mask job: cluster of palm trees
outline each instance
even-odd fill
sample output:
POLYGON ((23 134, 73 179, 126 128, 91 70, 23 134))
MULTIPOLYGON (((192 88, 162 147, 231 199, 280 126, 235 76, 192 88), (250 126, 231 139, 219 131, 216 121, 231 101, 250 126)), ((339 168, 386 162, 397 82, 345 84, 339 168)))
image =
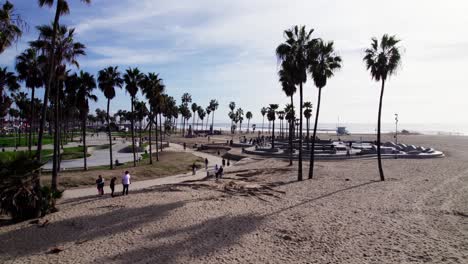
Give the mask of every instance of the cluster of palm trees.
MULTIPOLYGON (((312 38, 313 30, 306 30, 305 26, 295 26, 284 31, 285 42, 281 43, 276 50, 276 54, 280 63, 279 80, 286 95, 291 98, 291 104, 287 106, 284 112, 286 119, 290 120, 290 153, 292 153, 292 142, 294 123, 294 115, 293 96, 299 87, 300 104, 299 109, 300 116, 297 121, 299 121, 298 176, 299 181, 303 180, 302 169, 302 145, 303 117, 307 118, 307 138, 309 138, 309 120, 312 114, 312 103, 303 101, 303 86, 307 81, 309 75, 318 90, 317 102, 316 106, 314 128, 310 148, 308 140, 307 147, 310 151, 309 179, 313 179, 315 155, 315 144, 317 136, 317 127, 319 118, 322 89, 327 85, 327 81, 341 68, 342 60, 340 56, 336 54, 333 42, 327 42, 320 38, 312 38)), ((381 180, 384 181, 384 176, 381 161, 380 145, 381 123, 381 112, 385 81, 396 71, 401 59, 398 45, 399 41, 395 36, 384 35, 380 42, 375 38, 372 39, 371 48, 365 50, 364 61, 368 70, 370 70, 372 78, 378 81, 382 81, 381 93, 379 102, 377 136, 377 147, 379 171, 381 180)), ((262 108, 261 112, 263 116, 271 111, 271 108, 262 108)), ((292 154, 289 162, 292 164, 292 154)))
MULTIPOLYGON (((244 118, 244 110, 240 107, 236 109, 236 103, 232 101, 232 102, 229 103, 229 107, 230 111, 228 114, 229 119, 230 117, 231 123, 231 133, 234 134, 238 126, 240 134, 242 131, 242 125, 244 118), (236 125, 239 123, 239 126, 236 125)), ((250 132, 250 121, 253 117, 253 116, 252 112, 248 111, 245 113, 245 117, 248 121, 247 128, 247 132, 250 132)))
MULTIPOLYGON (((207 107, 205 108, 192 101, 192 96, 188 93, 184 93, 181 98, 181 103, 178 107, 177 110, 181 117, 181 125, 182 123, 181 132, 184 137, 186 134, 186 125, 190 123, 187 122, 192 118, 192 122, 191 129, 188 129, 190 133, 195 133, 196 130, 206 132, 213 133, 214 121, 214 114, 220 105, 216 99, 211 99, 207 107), (210 128, 208 128, 210 113, 211 115, 211 124, 210 128), (206 116, 206 124, 204 121, 206 116), (192 104, 189 106, 190 102, 192 104)), ((178 124, 177 119, 174 124, 178 124)))

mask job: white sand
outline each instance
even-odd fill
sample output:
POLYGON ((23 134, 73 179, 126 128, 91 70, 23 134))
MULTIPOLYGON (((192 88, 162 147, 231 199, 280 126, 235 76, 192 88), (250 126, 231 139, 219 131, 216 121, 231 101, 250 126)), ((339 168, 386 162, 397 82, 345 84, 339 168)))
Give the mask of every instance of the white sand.
POLYGON ((428 160, 384 160, 387 182, 378 182, 376 160, 317 162, 316 179, 296 182, 296 169, 287 166, 287 162, 272 160, 243 160, 221 182, 198 182, 182 186, 160 186, 124 197, 110 198, 89 197, 63 201, 60 205, 60 212, 49 215, 40 221, 50 220, 50 224, 43 228, 27 223, 0 227, 0 262, 5 263, 391 263, 468 263, 468 137, 416 136, 407 138, 414 144, 430 146, 446 152, 447 158, 428 160), (57 254, 46 254, 53 246, 65 250, 57 254))

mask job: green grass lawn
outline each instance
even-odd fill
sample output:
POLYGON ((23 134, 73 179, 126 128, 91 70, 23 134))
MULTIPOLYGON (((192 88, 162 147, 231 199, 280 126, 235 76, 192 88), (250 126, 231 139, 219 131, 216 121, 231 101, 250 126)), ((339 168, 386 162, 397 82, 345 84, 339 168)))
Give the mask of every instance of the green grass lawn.
MULTIPOLYGON (((15 137, 10 135, 8 136, 0 136, 0 147, 15 147, 16 143, 18 143, 18 146, 28 146, 28 135, 26 134, 22 134, 21 137, 15 137)), ((43 145, 52 144, 53 142, 53 137, 52 137, 48 135, 44 135, 43 141, 43 145)), ((35 146, 37 142, 37 135, 35 135, 34 138, 33 142, 33 146, 35 146)))
MULTIPOLYGON (((66 160, 82 158, 84 157, 83 152, 83 146, 78 146, 80 147, 76 147, 64 148, 62 154, 62 160, 66 160)), ((0 152, 0 161, 4 161, 13 159, 18 155, 22 153, 26 153, 29 151, 8 151, 6 152, 0 152)), ((53 150, 49 149, 45 149, 47 150, 42 150, 42 162, 46 162, 52 159, 53 154, 53 150)), ((89 153, 87 156, 91 156, 89 153)), ((33 151, 34 155, 35 151, 33 151)))

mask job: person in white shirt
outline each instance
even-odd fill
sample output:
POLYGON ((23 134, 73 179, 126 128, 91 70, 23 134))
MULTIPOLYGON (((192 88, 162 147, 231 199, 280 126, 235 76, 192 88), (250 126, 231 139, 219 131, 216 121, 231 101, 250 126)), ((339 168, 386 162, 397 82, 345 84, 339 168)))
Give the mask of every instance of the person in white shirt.
POLYGON ((122 195, 128 195, 128 189, 131 182, 130 179, 131 177, 128 171, 125 171, 125 173, 122 177, 123 192, 122 195))

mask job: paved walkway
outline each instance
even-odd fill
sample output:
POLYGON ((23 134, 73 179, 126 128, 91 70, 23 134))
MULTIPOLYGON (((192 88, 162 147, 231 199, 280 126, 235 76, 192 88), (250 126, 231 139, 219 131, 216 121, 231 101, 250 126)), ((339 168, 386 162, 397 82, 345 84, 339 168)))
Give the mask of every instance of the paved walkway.
MULTIPOLYGON (((197 171, 196 175, 192 175, 192 172, 176 175, 156 179, 133 182, 128 189, 130 193, 133 191, 142 189, 154 186, 179 183, 186 181, 193 180, 198 180, 203 179, 206 175, 206 171, 203 167, 203 169, 197 171)), ((86 187, 88 188, 73 189, 64 191, 63 199, 68 199, 84 197, 89 196, 97 196, 97 191, 96 187, 86 187)), ((221 157, 193 150, 187 148, 185 151, 193 154, 204 159, 208 157, 209 163, 209 169, 213 169, 215 164, 222 165, 222 159, 221 157)), ((168 148, 163 151, 184 151, 182 146, 174 143, 171 143, 169 148, 168 148)), ((119 184, 114 187, 117 193, 121 192, 123 186, 119 184)), ((106 179, 106 183, 105 192, 110 193, 109 183, 109 179, 106 179)))

